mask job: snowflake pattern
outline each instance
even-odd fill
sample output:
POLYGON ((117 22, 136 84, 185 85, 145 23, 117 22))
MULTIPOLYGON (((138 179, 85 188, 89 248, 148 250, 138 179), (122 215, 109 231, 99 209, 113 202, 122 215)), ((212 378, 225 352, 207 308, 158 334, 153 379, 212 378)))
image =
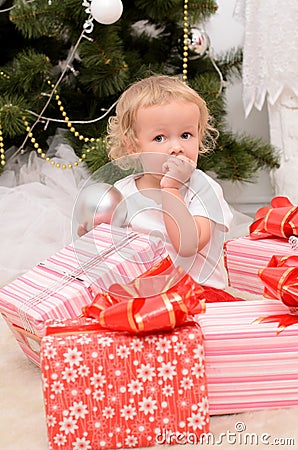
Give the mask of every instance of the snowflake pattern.
POLYGON ((84 419, 85 417, 88 413, 87 405, 83 404, 81 400, 80 402, 74 402, 73 406, 72 406, 69 408, 70 412, 71 415, 75 417, 75 419, 79 419, 80 418, 84 419))
POLYGON ((154 414, 154 410, 157 410, 157 401, 152 399, 151 395, 150 397, 147 398, 143 397, 142 401, 139 402, 139 411, 143 411, 145 415, 150 414, 154 414))
POLYGON ((81 361, 83 361, 83 359, 81 355, 81 352, 75 347, 73 348, 69 348, 65 354, 64 352, 65 363, 69 363, 71 367, 74 365, 79 366, 81 361))
POLYGON ((92 448, 90 444, 92 443, 84 437, 82 438, 78 438, 72 443, 73 447, 73 449, 71 450, 91 450, 92 448))
POLYGON ((205 373, 205 366, 202 364, 195 363, 191 369, 192 375, 196 377, 197 378, 203 377, 205 373))
POLYGON ((91 382, 91 386, 92 385, 96 388, 103 387, 106 382, 106 376, 101 373, 94 373, 92 377, 90 378, 91 382))
POLYGON ((44 352, 45 356, 49 359, 55 359, 56 355, 57 355, 57 351, 55 347, 54 349, 51 345, 46 345, 44 348, 44 352))
POLYGON ((157 352, 161 353, 168 353, 169 351, 172 347, 171 342, 165 337, 161 337, 156 343, 156 348, 157 352))
POLYGON ((68 382, 74 382, 78 377, 77 370, 75 370, 71 367, 66 367, 64 371, 62 371, 62 379, 67 381, 68 382))
POLYGON ((156 430, 170 429, 198 436, 209 431, 209 412, 205 374, 205 364, 201 330, 197 327, 187 325, 171 332, 140 336, 136 336, 118 332, 76 333, 64 336, 49 335, 43 338, 41 349, 41 367, 50 450, 103 450, 107 448, 136 448, 156 445, 156 430))
POLYGON ((143 391, 144 387, 143 388, 143 383, 138 380, 131 380, 130 384, 129 382, 128 385, 128 392, 130 392, 134 395, 139 394, 143 391))
POLYGON ((198 344, 196 348, 193 349, 193 358, 195 359, 199 359, 200 361, 204 360, 205 355, 204 352, 204 348, 202 344, 198 344))
POLYGON ((125 345, 120 345, 116 350, 118 356, 123 359, 128 358, 128 357, 130 354, 130 349, 125 345))
POLYGON ((187 347, 185 343, 180 341, 178 342, 174 345, 174 351, 177 355, 181 356, 179 355, 184 355, 186 353, 187 349, 187 347))
POLYGON ((143 365, 145 364, 141 364, 141 367, 137 369, 138 377, 142 379, 143 382, 150 381, 152 381, 153 377, 157 376, 156 375, 155 370, 154 366, 153 368, 150 364, 143 365))
POLYGON ((203 428, 206 424, 206 420, 205 416, 202 411, 201 413, 200 411, 197 413, 192 413, 191 417, 189 417, 187 418, 188 422, 188 426, 192 428, 193 431, 195 431, 198 429, 202 430, 203 428))
POLYGON ((66 434, 66 435, 69 433, 75 434, 74 433, 77 428, 78 430, 77 421, 71 417, 65 416, 67 417, 63 417, 63 419, 60 423, 59 421, 60 429, 60 430, 66 434))
POLYGON ((185 390, 189 389, 193 389, 192 388, 194 384, 193 381, 191 377, 183 377, 180 382, 180 384, 181 388, 185 390))
POLYGON ((143 341, 137 338, 135 338, 131 341, 130 345, 131 349, 135 352, 141 352, 143 350, 144 346, 143 341))
POLYGON ((137 415, 136 408, 130 404, 131 405, 124 405, 123 408, 120 409, 120 415, 126 419, 124 420, 133 420, 134 416, 136 416, 137 415))
POLYGON ((164 381, 169 380, 173 380, 173 377, 177 375, 175 368, 175 367, 170 361, 166 363, 162 363, 162 365, 156 369, 159 371, 158 376, 162 377, 164 381))
POLYGON ((175 391, 174 390, 173 386, 171 385, 166 385, 162 388, 162 392, 164 396, 168 397, 173 395, 175 391))

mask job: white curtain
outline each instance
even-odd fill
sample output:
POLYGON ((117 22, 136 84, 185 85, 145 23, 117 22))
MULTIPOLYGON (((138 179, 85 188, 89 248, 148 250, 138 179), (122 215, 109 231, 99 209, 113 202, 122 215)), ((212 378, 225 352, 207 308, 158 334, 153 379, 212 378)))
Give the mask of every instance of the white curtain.
POLYGON ((235 10, 235 15, 243 20, 245 25, 243 52, 243 103, 246 117, 254 107, 260 110, 266 101, 268 106, 271 143, 280 149, 280 156, 281 167, 272 173, 272 181, 275 194, 288 196, 294 203, 298 203, 298 134, 297 130, 298 120, 298 0, 237 0, 235 10))

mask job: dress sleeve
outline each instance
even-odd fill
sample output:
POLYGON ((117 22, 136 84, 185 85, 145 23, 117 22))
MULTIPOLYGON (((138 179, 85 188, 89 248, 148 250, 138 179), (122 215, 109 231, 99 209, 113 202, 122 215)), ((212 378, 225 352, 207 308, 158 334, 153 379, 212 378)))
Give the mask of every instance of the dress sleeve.
POLYGON ((207 217, 215 223, 222 231, 227 232, 229 230, 233 217, 230 207, 224 198, 221 186, 213 179, 201 171, 196 170, 193 175, 189 183, 189 188, 185 198, 190 213, 194 216, 200 216, 207 217))

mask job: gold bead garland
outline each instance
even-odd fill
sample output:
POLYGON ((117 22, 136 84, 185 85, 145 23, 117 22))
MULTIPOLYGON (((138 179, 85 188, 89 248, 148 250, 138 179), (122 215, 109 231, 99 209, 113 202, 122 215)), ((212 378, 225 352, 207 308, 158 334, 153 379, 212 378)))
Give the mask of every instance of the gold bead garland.
POLYGON ((0 74, 3 78, 10 79, 10 76, 6 74, 2 71, 0 71, 0 74))
POLYGON ((188 0, 184 0, 184 20, 183 29, 184 33, 183 38, 183 64, 182 77, 183 81, 186 85, 187 82, 188 70, 188 49, 189 51, 188 42, 189 26, 188 5, 188 0))
MULTIPOLYGON (((0 164, 3 168, 5 166, 6 162, 5 158, 5 154, 3 138, 3 134, 2 130, 1 121, 0 122, 0 164)), ((0 71, 0 76, 2 76, 4 78, 9 79, 10 77, 10 76, 6 74, 2 71, 0 71)), ((0 111, 1 113, 1 109, 0 111)))
MULTIPOLYGON (((51 158, 47 157, 45 152, 41 148, 33 135, 31 128, 27 120, 26 116, 22 116, 23 121, 27 135, 33 145, 34 148, 38 155, 44 160, 57 168, 65 169, 69 168, 70 169, 77 166, 87 157, 86 153, 88 153, 96 148, 96 146, 93 146, 88 149, 74 163, 65 164, 55 163, 51 158)), ((63 118, 66 123, 69 130, 71 132, 80 140, 86 142, 84 143, 100 142, 100 138, 91 138, 85 137, 78 132, 73 125, 70 120, 65 111, 59 96, 58 91, 54 89, 55 99, 56 100, 63 118)), ((0 121, 0 165, 4 167, 6 163, 5 158, 5 152, 4 147, 2 127, 0 121)), ((9 79, 10 77, 2 71, 0 71, 0 76, 9 79)), ((56 86, 48 80, 48 84, 49 84, 53 90, 56 86)))
POLYGON ((6 163, 5 159, 5 155, 3 139, 1 124, 0 125, 0 160, 1 158, 0 165, 4 167, 6 163))
MULTIPOLYGON (((86 142, 99 142, 101 138, 91 138, 85 137, 78 132, 73 125, 70 120, 65 111, 61 101, 58 93, 57 90, 54 90, 55 98, 59 107, 60 111, 65 122, 66 122, 70 132, 72 132, 76 138, 77 137, 80 140, 86 142)), ((55 86, 54 84, 53 84, 48 80, 48 84, 50 85, 53 90, 55 86)))

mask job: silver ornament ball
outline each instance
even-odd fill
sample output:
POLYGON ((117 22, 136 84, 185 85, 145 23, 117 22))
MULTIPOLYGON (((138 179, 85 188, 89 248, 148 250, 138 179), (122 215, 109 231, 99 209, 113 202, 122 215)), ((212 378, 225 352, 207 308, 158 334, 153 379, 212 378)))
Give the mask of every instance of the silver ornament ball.
POLYGON ((189 44, 188 46, 190 50, 194 52, 197 56, 193 56, 189 59, 195 59, 204 56, 208 51, 210 47, 210 39, 207 33, 204 31, 198 28, 194 27, 192 27, 190 31, 191 31, 191 39, 189 40, 189 44))
POLYGON ((94 183, 85 187, 80 193, 75 206, 75 215, 79 224, 83 224, 88 231, 89 231, 96 226, 102 223, 106 223, 121 227, 124 223, 127 215, 127 209, 125 201, 120 191, 115 187, 107 183, 94 183))

